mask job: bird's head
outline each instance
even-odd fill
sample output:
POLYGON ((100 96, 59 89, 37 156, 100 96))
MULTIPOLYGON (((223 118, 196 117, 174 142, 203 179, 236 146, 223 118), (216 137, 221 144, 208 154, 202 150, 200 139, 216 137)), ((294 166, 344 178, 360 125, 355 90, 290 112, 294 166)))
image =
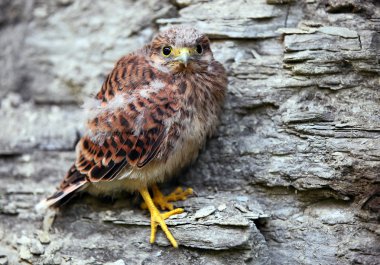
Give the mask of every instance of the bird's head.
POLYGON ((205 71, 213 59, 213 55, 210 46, 210 42, 206 35, 202 34, 193 28, 181 26, 176 26, 160 33, 152 40, 150 47, 151 50, 150 57, 155 66, 160 67, 164 71, 168 71, 173 73, 190 72, 198 72, 205 71))

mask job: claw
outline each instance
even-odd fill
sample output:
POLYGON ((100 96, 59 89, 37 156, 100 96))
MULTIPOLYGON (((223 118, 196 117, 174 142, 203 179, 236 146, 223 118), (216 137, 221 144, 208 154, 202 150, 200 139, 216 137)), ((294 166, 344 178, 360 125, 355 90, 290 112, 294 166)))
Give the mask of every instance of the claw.
POLYGON ((154 204, 152 199, 147 189, 146 188, 141 190, 140 191, 140 192, 145 202, 146 207, 148 208, 151 214, 151 230, 150 243, 154 243, 156 238, 157 226, 159 225, 164 232, 166 236, 173 246, 173 247, 177 248, 178 244, 173 236, 167 227, 167 226, 164 220, 168 218, 173 215, 182 213, 184 211, 182 208, 178 208, 170 211, 169 212, 161 213, 159 211, 154 204))
POLYGON ((167 226, 164 220, 165 220, 171 216, 174 215, 182 213, 184 210, 180 208, 164 213, 161 214, 158 210, 156 211, 151 212, 151 230, 150 243, 154 243, 156 238, 157 226, 159 225, 165 234, 172 245, 176 248, 178 247, 178 244, 173 236, 167 227, 167 226))
MULTIPOLYGON (((186 200, 188 196, 193 194, 193 189, 189 188, 185 190, 184 190, 180 187, 176 188, 173 192, 166 196, 163 195, 159 189, 157 185, 153 185, 152 189, 153 193, 153 200, 154 204, 160 208, 162 210, 173 210, 175 206, 171 203, 168 202, 175 202, 181 200, 186 200)), ((141 206, 142 209, 147 209, 146 203, 142 203, 141 206)))

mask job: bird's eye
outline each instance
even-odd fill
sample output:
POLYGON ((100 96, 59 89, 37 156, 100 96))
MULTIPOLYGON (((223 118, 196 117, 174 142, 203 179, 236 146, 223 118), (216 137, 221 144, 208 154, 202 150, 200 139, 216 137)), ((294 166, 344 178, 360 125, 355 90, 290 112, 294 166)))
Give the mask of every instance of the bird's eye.
POLYGON ((165 46, 164 48, 163 46, 162 52, 164 56, 169 56, 172 50, 173 49, 169 46, 165 46))
POLYGON ((201 45, 199 43, 196 48, 197 53, 200 54, 202 53, 203 49, 201 45))

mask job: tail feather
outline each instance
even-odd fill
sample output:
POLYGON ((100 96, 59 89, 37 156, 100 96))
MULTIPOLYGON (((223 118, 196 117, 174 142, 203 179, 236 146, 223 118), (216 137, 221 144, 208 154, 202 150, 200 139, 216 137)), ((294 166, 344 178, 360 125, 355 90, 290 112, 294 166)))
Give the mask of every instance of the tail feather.
POLYGON ((73 165, 70 169, 61 183, 59 188, 54 194, 38 203, 35 207, 37 211, 43 210, 53 206, 58 207, 73 197, 76 193, 76 191, 82 190, 86 188, 88 184, 88 182, 85 175, 81 174, 80 172, 76 170, 75 165, 73 165))

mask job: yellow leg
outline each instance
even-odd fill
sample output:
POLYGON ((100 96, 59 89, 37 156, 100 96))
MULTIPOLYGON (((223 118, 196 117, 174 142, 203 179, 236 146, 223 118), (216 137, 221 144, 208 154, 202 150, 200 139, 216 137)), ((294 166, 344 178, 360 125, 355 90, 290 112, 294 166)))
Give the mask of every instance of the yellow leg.
POLYGON ((158 224, 161 227, 168 239, 175 248, 179 247, 176 241, 173 236, 168 229, 166 224, 164 220, 173 215, 182 213, 184 210, 180 208, 161 214, 154 204, 152 199, 149 193, 147 188, 145 188, 140 190, 140 194, 141 194, 144 200, 146 205, 150 212, 151 216, 151 230, 150 243, 154 243, 155 241, 157 229, 158 224))
MULTIPOLYGON (((184 190, 180 187, 176 188, 173 192, 166 196, 163 195, 156 184, 155 183, 152 187, 153 195, 153 201, 156 206, 161 208, 161 210, 173 210, 174 208, 173 204, 168 202, 173 202, 181 200, 186 200, 189 195, 193 194, 193 190, 190 188, 184 190)), ((148 208, 147 207, 145 203, 144 203, 140 206, 144 209, 148 208)))

